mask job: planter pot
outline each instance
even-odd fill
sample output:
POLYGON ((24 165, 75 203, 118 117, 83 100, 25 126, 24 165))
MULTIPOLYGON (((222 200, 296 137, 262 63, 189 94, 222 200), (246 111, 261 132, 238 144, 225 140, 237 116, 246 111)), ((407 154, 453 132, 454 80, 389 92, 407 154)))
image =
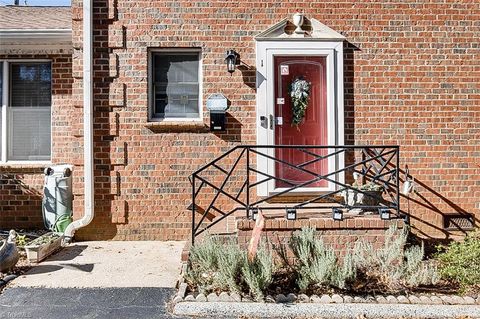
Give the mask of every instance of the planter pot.
MULTIPOLYGON (((361 193, 355 190, 350 189, 342 192, 341 194, 343 198, 345 203, 350 206, 378 206, 382 200, 382 191, 362 191, 365 193, 361 193)), ((364 211, 360 208, 358 208, 359 212, 364 211)))
POLYGON ((51 232, 41 236, 25 246, 25 250, 27 254, 27 258, 30 262, 34 263, 38 263, 43 260, 56 251, 61 248, 61 245, 63 237, 63 233, 57 233, 51 232))

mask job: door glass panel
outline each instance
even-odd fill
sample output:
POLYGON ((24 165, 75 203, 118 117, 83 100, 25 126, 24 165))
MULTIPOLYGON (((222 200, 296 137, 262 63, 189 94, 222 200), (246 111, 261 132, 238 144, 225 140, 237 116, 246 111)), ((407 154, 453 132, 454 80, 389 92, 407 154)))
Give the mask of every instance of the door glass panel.
MULTIPOLYGON (((275 145, 328 145, 326 75, 326 57, 318 56, 274 56, 275 94, 275 145), (304 116, 299 111, 299 104, 294 105, 295 98, 291 98, 295 83, 297 84, 297 96, 308 89, 308 101, 304 116)), ((326 187, 328 183, 324 180, 314 182, 315 174, 328 174, 328 159, 317 158, 328 153, 327 149, 308 149, 304 151, 293 149, 276 149, 276 158, 292 165, 275 162, 275 174, 284 181, 276 181, 276 187, 289 187, 305 183, 304 187, 326 187), (292 166, 296 166, 313 173, 305 172, 292 166)))

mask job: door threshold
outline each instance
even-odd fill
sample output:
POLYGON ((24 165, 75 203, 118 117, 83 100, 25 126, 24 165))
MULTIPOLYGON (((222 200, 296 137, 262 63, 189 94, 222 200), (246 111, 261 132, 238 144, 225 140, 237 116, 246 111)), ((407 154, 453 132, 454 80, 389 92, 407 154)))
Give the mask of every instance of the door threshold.
MULTIPOLYGON (((277 196, 266 201, 266 203, 301 203, 306 201, 311 200, 323 194, 330 193, 327 191, 322 191, 318 192, 311 192, 291 193, 277 196)), ((314 203, 334 203, 339 201, 343 201, 343 197, 338 194, 331 195, 331 198, 323 198, 319 200, 314 201, 314 203)), ((271 192, 268 196, 272 196, 276 194, 275 192, 271 192)))

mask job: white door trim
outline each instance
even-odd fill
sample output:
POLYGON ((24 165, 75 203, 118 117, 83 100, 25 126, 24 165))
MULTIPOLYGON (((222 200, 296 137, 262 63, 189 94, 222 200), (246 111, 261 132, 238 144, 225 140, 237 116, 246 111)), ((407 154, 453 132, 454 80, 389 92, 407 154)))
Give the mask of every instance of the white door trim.
MULTIPOLYGON (((274 87, 275 83, 274 74, 273 57, 279 55, 306 55, 325 56, 327 60, 327 91, 328 145, 344 145, 344 119, 343 96, 343 42, 325 42, 297 41, 293 42, 283 41, 264 41, 256 43, 257 55, 256 63, 257 67, 257 145, 274 145, 274 124, 272 130, 269 125, 262 125, 259 117, 264 116, 269 120, 274 113, 274 87)), ((260 172, 267 172, 271 175, 275 174, 273 161, 261 156, 257 156, 257 166, 260 172)), ((267 196, 282 189, 274 189, 274 180, 257 185, 257 195, 262 196, 267 196)), ((343 154, 329 158, 328 167, 337 170, 344 167, 344 158, 343 154)), ((306 188, 295 190, 300 193, 330 191, 337 189, 335 184, 329 182, 327 188, 306 188)), ((344 174, 342 173, 330 177, 340 182, 344 182, 344 174)), ((257 182, 266 178, 260 174, 257 174, 257 182)), ((274 150, 269 148, 268 155, 274 156, 274 150)), ((333 148, 328 152, 334 152, 333 148)), ((267 152, 264 148, 262 151, 267 152)))

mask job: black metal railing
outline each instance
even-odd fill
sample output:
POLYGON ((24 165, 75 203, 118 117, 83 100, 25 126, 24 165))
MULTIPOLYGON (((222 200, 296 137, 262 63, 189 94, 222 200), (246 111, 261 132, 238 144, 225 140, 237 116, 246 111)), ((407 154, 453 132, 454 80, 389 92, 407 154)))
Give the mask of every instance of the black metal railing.
POLYGON ((192 245, 196 237, 237 211, 245 211, 247 218, 252 218, 252 212, 260 208, 264 210, 295 209, 326 209, 331 208, 358 209, 372 211, 381 209, 392 211, 396 218, 403 217, 400 210, 399 171, 399 146, 352 146, 254 145, 241 145, 233 148, 209 163, 201 167, 190 176, 192 188, 192 203, 190 207, 192 214, 192 245), (307 199, 299 203, 289 204, 274 204, 263 207, 261 205, 281 196, 288 195, 300 190, 309 190, 308 187, 315 187, 315 192, 307 199), (260 198, 253 189, 266 183, 274 183, 276 191, 260 198), (370 184, 381 189, 376 192, 348 183, 353 181, 349 174, 354 175, 361 180, 362 185, 370 184), (259 168, 252 157, 263 158, 270 169, 259 168), (353 197, 363 193, 364 203, 347 200, 349 194, 353 197), (217 202, 220 197, 231 204, 229 209, 220 208, 217 202), (338 169, 329 171, 329 163, 335 162, 338 169), (201 200, 207 205, 203 207, 198 204, 201 200), (289 174, 280 174, 288 170, 289 174), (197 221, 196 214, 201 215, 197 221), (272 168, 279 173, 271 172, 272 168), (346 199, 341 200, 341 194, 346 199), (202 190, 207 190, 201 195, 202 190))

